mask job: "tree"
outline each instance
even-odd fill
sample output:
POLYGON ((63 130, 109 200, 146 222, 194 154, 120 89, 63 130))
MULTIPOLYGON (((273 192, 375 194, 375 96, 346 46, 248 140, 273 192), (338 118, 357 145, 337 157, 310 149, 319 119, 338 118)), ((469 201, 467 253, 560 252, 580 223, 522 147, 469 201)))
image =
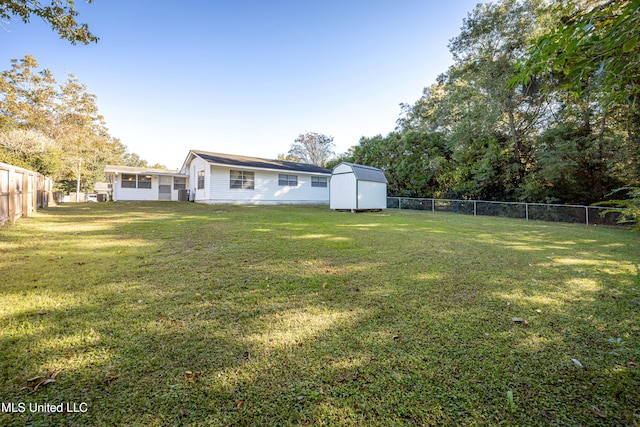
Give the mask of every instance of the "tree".
MULTIPOLYGON (((32 16, 39 17, 51 26, 52 30, 56 31, 60 37, 69 41, 73 44, 80 43, 87 44, 98 41, 98 38, 89 31, 87 24, 77 22, 76 19, 78 13, 75 9, 75 4, 73 0, 52 0, 50 5, 46 5, 39 1, 33 0, 2 0, 0 3, 0 18, 9 22, 14 17, 25 23, 29 23, 32 16)), ((90 4, 94 0, 85 0, 90 4)))
POLYGON ((7 162, 32 169, 55 178, 57 188, 64 191, 92 189, 95 182, 103 179, 104 164, 131 164, 142 165, 147 163, 134 154, 127 153, 126 147, 117 139, 110 136, 103 117, 98 110, 96 96, 88 92, 86 86, 70 73, 65 83, 59 84, 49 70, 39 70, 36 59, 28 55, 21 60, 12 60, 12 69, 0 73, 0 158, 7 162))
POLYGON ((559 2, 551 6, 547 11, 556 18, 557 24, 552 30, 538 38, 531 46, 520 67, 521 72, 511 83, 527 82, 539 75, 561 75, 565 88, 581 94, 587 81, 596 81, 604 94, 606 103, 635 104, 639 102, 640 88, 638 55, 640 55, 640 12, 640 0, 600 0, 591 2, 592 6, 587 8, 572 0, 559 2))
POLYGON ((307 132, 297 137, 291 147, 287 155, 290 158, 297 158, 300 162, 324 167, 326 163, 334 154, 334 145, 332 136, 328 136, 314 132, 307 132))
POLYGON ((57 142, 49 138, 40 132, 32 130, 20 129, 12 129, 5 132, 0 132, 0 162, 7 163, 33 170, 42 174, 50 176, 57 172, 59 165, 59 150, 57 142))

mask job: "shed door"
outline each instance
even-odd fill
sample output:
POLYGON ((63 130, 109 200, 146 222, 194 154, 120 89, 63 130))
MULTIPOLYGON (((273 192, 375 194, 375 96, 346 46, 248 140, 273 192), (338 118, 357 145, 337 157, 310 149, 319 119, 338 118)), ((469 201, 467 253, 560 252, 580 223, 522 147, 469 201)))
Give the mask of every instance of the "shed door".
POLYGON ((171 187, 172 181, 171 177, 165 176, 159 176, 159 187, 158 200, 162 200, 169 201, 171 200, 171 187))

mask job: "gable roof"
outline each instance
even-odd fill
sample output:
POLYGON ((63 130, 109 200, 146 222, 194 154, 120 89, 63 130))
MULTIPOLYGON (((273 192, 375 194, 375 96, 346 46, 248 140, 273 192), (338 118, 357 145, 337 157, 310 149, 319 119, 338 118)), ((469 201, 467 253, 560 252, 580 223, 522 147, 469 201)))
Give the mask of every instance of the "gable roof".
POLYGON ((343 162, 340 163, 349 166, 353 171, 356 179, 364 181, 370 181, 375 182, 388 183, 383 171, 380 169, 373 167, 350 163, 343 162))
POLYGON ((293 162, 277 160, 273 160, 235 155, 208 152, 196 150, 191 150, 192 153, 205 160, 211 163, 223 165, 244 167, 266 169, 322 174, 328 175, 332 172, 324 168, 315 165, 293 162))

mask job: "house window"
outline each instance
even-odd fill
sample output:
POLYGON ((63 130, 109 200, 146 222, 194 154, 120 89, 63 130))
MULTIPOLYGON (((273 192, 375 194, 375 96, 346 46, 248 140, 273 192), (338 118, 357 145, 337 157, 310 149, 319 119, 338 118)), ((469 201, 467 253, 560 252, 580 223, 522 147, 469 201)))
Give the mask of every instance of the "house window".
POLYGON ((240 171, 230 170, 230 189, 238 189, 253 190, 255 183, 254 172, 240 171))
POLYGON ((136 175, 127 174, 123 174, 122 177, 122 188, 137 188, 137 179, 136 175))
POLYGON ((138 175, 138 188, 141 189, 150 189, 152 186, 151 180, 151 176, 149 175, 138 175))
POLYGON ((151 183, 151 177, 152 176, 148 175, 122 174, 122 188, 129 188, 148 189, 152 188, 151 183))
POLYGON ((173 185, 173 189, 176 190, 182 190, 186 189, 186 178, 174 177, 173 185))
POLYGON ((297 176, 293 175, 279 174, 279 185, 282 186, 297 186, 297 176))
POLYGON ((204 189, 205 185, 205 174, 204 170, 200 170, 199 172, 198 170, 197 181, 197 189, 204 189))
POLYGON ((317 177, 313 176, 311 181, 312 187, 327 187, 327 177, 317 177))

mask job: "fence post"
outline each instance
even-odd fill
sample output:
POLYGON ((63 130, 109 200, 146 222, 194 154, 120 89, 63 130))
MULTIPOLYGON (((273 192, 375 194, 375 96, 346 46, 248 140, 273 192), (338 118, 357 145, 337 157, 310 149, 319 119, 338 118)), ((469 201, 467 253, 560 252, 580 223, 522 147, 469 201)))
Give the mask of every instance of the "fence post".
POLYGON ((432 212, 435 212, 435 199, 432 198, 431 200, 432 206, 432 212))
POLYGON ((585 214, 586 224, 588 227, 589 223, 589 215, 588 208, 589 207, 585 206, 585 214))
POLYGON ((398 197, 398 209, 401 210, 401 202, 402 198, 400 197, 398 197))
POLYGON ((473 203, 473 213, 475 217, 476 215, 476 200, 474 200, 473 203))
POLYGON ((526 217, 526 221, 530 220, 529 219, 528 203, 525 203, 525 209, 526 217))

